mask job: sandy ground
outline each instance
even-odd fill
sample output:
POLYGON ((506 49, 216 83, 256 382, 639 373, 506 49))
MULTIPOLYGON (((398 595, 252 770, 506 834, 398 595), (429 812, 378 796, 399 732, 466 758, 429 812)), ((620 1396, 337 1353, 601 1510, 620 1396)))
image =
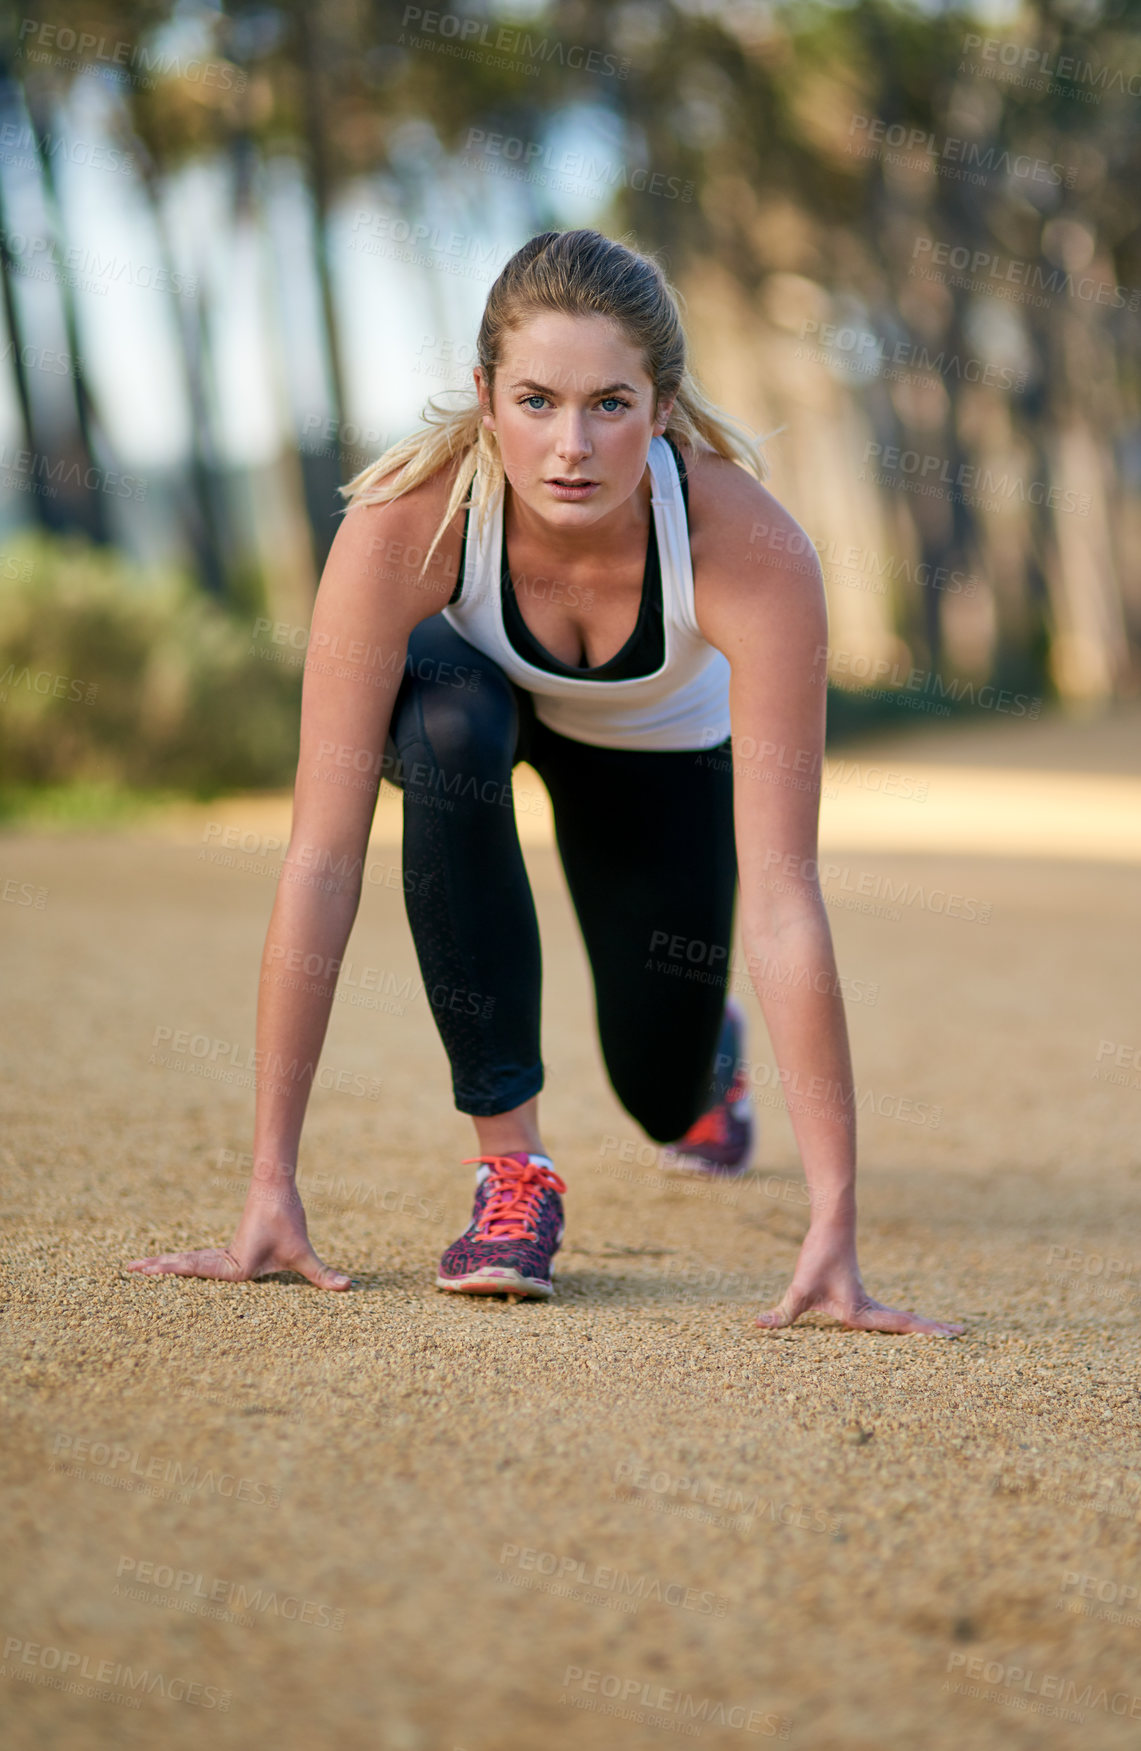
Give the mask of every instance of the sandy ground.
POLYGON ((1138 1363, 1141 1047, 1137 824, 1121 821, 1141 792, 1141 738, 1136 714, 1082 725, 999 721, 842 751, 851 772, 824 811, 832 916, 841 968, 865 993, 848 1007, 861 1095, 862 1254, 868 1285, 882 1298, 967 1323, 959 1342, 856 1336, 819 1321, 766 1337, 751 1318, 784 1287, 805 1222, 799 1168, 757 1003, 745 992, 763 1131, 755 1171, 731 1188, 670 1181, 609 1090, 598 1057, 584 956, 542 815, 527 816, 527 849, 545 937, 546 1142, 572 1189, 552 1305, 451 1299, 433 1289, 435 1260, 470 1210, 469 1123, 456 1113, 404 918, 391 800, 381 805, 364 897, 305 1135, 301 1178, 319 1251, 355 1277, 342 1297, 285 1278, 241 1286, 127 1275, 123 1261, 151 1250, 227 1240, 241 1197, 254 1100, 244 1062, 284 813, 281 799, 237 799, 115 835, 9 832, 0 841, 7 992, 2 1140, 6 1227, 4 1738, 10 1746, 335 1746, 350 1751, 527 1751, 536 1746, 649 1749, 688 1736, 720 1749, 784 1737, 802 1751, 1136 1745, 1141 1717, 1138 1363), (179 1029, 220 1043, 217 1080, 191 1055, 161 1063, 179 1029), (928 780, 924 797, 884 796, 879 767, 928 780))

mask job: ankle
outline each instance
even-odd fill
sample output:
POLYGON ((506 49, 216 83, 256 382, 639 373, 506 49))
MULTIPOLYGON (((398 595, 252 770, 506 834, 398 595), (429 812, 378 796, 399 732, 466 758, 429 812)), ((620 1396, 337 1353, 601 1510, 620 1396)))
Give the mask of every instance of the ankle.
POLYGON ((489 1132, 477 1127, 478 1150, 481 1155, 505 1155, 519 1152, 544 1155, 548 1154, 536 1129, 513 1127, 489 1132))
POLYGON ((513 1154, 519 1152, 534 1154, 546 1154, 542 1141, 539 1124, 539 1096, 534 1096, 515 1108, 491 1115, 472 1115, 472 1121, 476 1132, 479 1152, 483 1154, 513 1154))

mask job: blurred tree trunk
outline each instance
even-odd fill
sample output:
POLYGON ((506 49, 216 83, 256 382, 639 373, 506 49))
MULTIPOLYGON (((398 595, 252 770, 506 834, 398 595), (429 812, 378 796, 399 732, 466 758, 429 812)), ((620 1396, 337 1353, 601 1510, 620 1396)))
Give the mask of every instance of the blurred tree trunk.
POLYGON ((248 225, 257 267, 259 293, 267 327, 264 350, 269 372, 271 399, 279 421, 280 446, 263 493, 254 493, 254 538, 258 549, 265 606, 270 616, 295 625, 310 621, 317 582, 313 533, 307 517, 304 471, 291 413, 288 374, 289 350, 280 304, 281 275, 276 269, 272 235, 264 193, 265 166, 249 119, 249 87, 238 103, 230 147, 233 181, 232 219, 236 230, 248 225))
MULTIPOLYGON (((208 354, 204 288, 200 280, 192 316, 186 311, 184 297, 172 290, 171 299, 177 346, 191 420, 190 493, 181 510, 200 583, 209 594, 223 600, 229 592, 225 557, 227 520, 219 489, 221 476, 205 378, 205 364, 208 354)), ((130 145, 139 162, 141 185, 149 206, 163 269, 172 288, 179 284, 162 204, 159 168, 146 143, 135 135, 130 145)))
POLYGON ((306 168, 313 205, 314 266, 319 288, 330 399, 335 430, 333 469, 320 468, 312 482, 309 510, 318 567, 322 569, 335 533, 334 513, 342 505, 334 490, 354 473, 344 440, 346 403, 342 348, 328 246, 332 185, 326 115, 330 100, 323 76, 324 60, 322 26, 309 0, 294 0, 294 15, 297 23, 303 123, 307 150, 306 168), (329 501, 327 510, 324 501, 327 481, 329 501))
MULTIPOLYGON (((84 373, 75 298, 69 274, 63 268, 58 283, 68 353, 73 365, 70 378, 75 393, 75 443, 85 485, 76 519, 95 544, 108 545, 111 540, 104 496, 98 484, 102 472, 95 457, 92 441, 92 427, 99 423, 91 392, 84 373), (89 484, 94 473, 96 485, 89 484)), ((66 231, 51 152, 50 110, 44 96, 33 83, 24 86, 24 99, 35 140, 43 188, 45 208, 50 230, 60 247, 60 255, 66 260, 66 231)))
MULTIPOLYGON (((16 396, 23 435, 23 447, 34 456, 37 452, 34 411, 24 354, 23 326, 15 285, 15 267, 8 244, 8 230, 3 178, 0 173, 0 280, 16 396)), ((8 71, 6 58, 0 57, 0 126, 18 117, 18 107, 13 100, 15 86, 8 71)), ((36 518, 42 530, 48 533, 56 526, 49 500, 38 488, 33 476, 32 500, 36 518)))

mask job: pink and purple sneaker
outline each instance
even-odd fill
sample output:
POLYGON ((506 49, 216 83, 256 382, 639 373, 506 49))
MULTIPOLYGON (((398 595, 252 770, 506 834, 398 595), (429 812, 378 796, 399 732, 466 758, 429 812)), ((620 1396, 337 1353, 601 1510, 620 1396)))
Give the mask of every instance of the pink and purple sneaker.
POLYGON ((472 1221, 466 1231, 443 1253, 436 1281, 438 1288, 475 1294, 502 1294, 541 1298, 552 1297, 551 1261, 565 1234, 561 1195, 567 1189, 547 1156, 522 1151, 504 1155, 487 1155, 467 1159, 478 1163, 472 1221))

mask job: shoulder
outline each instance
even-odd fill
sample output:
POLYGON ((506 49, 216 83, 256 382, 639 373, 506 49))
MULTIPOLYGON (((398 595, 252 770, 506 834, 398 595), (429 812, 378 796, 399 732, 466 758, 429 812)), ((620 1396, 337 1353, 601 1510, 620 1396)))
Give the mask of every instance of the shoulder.
POLYGON ((680 447, 689 477, 690 539, 695 568, 735 569, 744 563, 752 576, 768 566, 781 567, 788 559, 814 559, 813 544, 796 519, 761 482, 739 465, 709 450, 680 447))
POLYGON ((708 641, 725 651, 727 640, 739 646, 741 629, 750 624, 779 631, 782 618, 820 617, 824 607, 823 579, 814 544, 799 522, 765 485, 740 466, 710 450, 680 447, 689 477, 690 545, 694 574, 695 614, 708 641))
MULTIPOLYGON (((464 520, 463 509, 454 513, 443 530, 427 572, 421 577, 421 568, 446 513, 462 458, 455 459, 395 499, 383 503, 357 498, 345 507, 329 554, 364 566, 376 579, 392 582, 417 579, 419 588, 449 595, 457 575, 464 520)), ((388 483, 396 476, 394 471, 381 477, 376 484, 388 483)))

